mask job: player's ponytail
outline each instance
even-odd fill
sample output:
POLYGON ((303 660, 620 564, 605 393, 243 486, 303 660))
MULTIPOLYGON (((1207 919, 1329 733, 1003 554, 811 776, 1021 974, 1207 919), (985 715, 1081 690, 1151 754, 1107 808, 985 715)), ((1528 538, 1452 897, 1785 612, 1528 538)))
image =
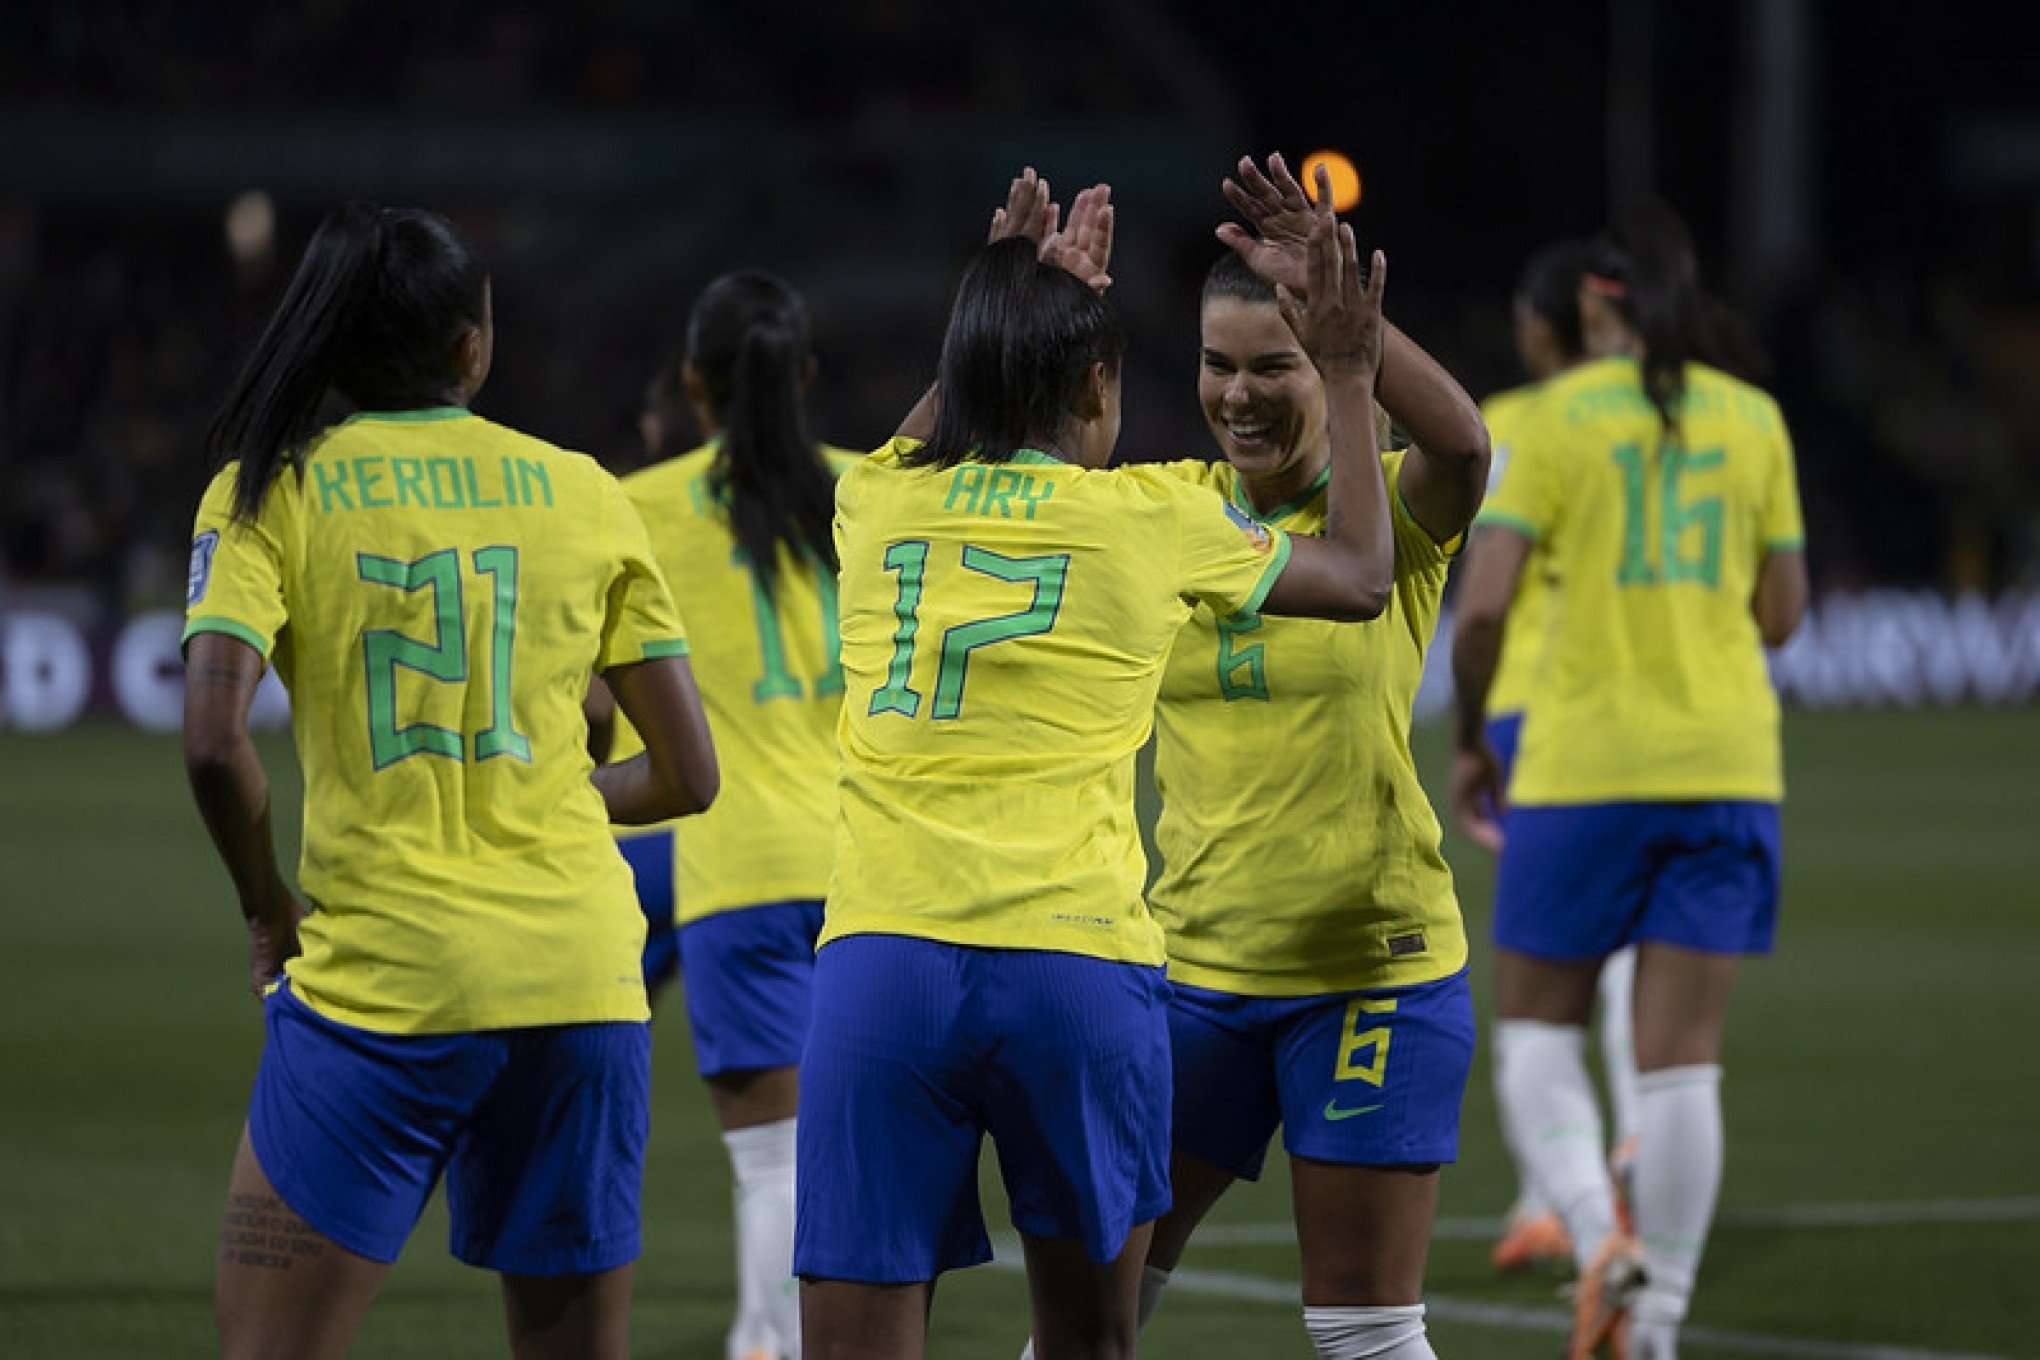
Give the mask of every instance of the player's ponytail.
POLYGON ((1002 463, 1034 441, 1051 441, 1069 427, 1089 370, 1100 361, 1116 372, 1124 350, 1123 331, 1107 300, 1060 267, 1039 262, 1034 242, 1014 237, 984 247, 967 268, 953 306, 938 367, 939 406, 931 438, 905 460, 915 466, 950 467, 966 460, 1002 463))
POLYGON ((1600 249, 1584 280, 1584 287, 1609 299, 1641 341, 1640 364, 1645 391, 1668 433, 1675 431, 1684 394, 1686 363, 1698 358, 1703 299, 1699 286, 1697 261, 1689 234, 1677 215, 1666 205, 1652 199, 1631 210, 1600 249))
POLYGON ((207 433, 207 447, 219 462, 239 460, 234 514, 252 519, 277 478, 329 422, 331 393, 362 409, 409 409, 448 402, 460 382, 459 343, 467 328, 485 323, 487 276, 473 250, 447 220, 433 213, 348 203, 330 212, 315 234, 289 286, 207 433))
POLYGON ((722 436, 708 475, 710 490, 727 509, 732 531, 768 599, 775 593, 781 548, 797 561, 806 559, 834 574, 838 566, 833 541, 834 479, 810 432, 804 394, 811 358, 809 323, 804 301, 789 285, 768 273, 742 272, 719 277, 704 293, 690 316, 686 351, 722 436))

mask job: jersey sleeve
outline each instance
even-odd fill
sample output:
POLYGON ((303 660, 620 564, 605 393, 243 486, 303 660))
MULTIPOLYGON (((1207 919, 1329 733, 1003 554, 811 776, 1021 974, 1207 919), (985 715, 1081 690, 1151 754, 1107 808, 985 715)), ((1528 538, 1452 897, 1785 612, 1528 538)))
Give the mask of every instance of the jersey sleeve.
POLYGON ((1257 612, 1292 555, 1290 538, 1283 530, 1258 523, 1213 491, 1161 471, 1154 476, 1168 490, 1180 524, 1178 592, 1187 599, 1206 604, 1221 617, 1257 612))
POLYGON ((1517 418, 1506 442, 1496 441, 1491 487, 1474 524, 1506 528, 1535 540, 1545 536, 1555 524, 1561 500, 1551 455, 1531 434, 1527 420, 1517 418))
POLYGON ((280 538, 282 488, 273 488, 260 513, 253 520, 233 518, 233 501, 238 478, 238 464, 230 464, 216 475, 201 501, 195 521, 187 584, 185 643, 199 633, 214 632, 236 637, 268 658, 287 620, 284 596, 284 548, 280 538))
POLYGON ((1464 547, 1466 535, 1464 530, 1441 544, 1416 518, 1404 498, 1401 487, 1401 475, 1409 449, 1388 451, 1382 455, 1383 475, 1390 494, 1392 528, 1398 574, 1420 573, 1434 570, 1457 556, 1464 547))
POLYGON ((617 666, 688 654, 686 633, 656 561, 640 514, 615 479, 603 473, 603 494, 607 499, 605 540, 616 554, 616 572, 609 589, 596 666, 598 673, 617 666))
POLYGON ((1780 437, 1775 447, 1762 528, 1763 549, 1769 554, 1801 550, 1804 546, 1804 528, 1792 447, 1780 421, 1780 437))

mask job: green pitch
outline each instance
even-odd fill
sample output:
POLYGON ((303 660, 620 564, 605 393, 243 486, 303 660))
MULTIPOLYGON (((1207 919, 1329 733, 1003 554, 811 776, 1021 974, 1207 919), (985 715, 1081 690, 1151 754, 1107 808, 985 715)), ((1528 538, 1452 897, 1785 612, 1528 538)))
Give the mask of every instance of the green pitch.
MULTIPOLYGON (((1725 1091, 1730 1137, 1724 1220, 1705 1265, 1692 1328, 1734 1335, 1690 1343, 1688 1355, 1768 1354, 1872 1360, 1871 1344, 1942 1354, 2040 1356, 2040 1028, 2040 710, 2003 713, 1796 716, 1789 725, 1788 893, 1778 956, 1750 970, 1732 1024, 1725 1091)), ((0 1355, 76 1359, 207 1355, 211 1257, 226 1173, 261 1040, 232 900, 186 797, 174 740, 91 729, 52 739, 0 736, 0 1355)), ((658 1017, 656 1106, 635 1324, 639 1356, 718 1357, 731 1285, 726 1164, 692 1067, 677 1006, 658 1017)), ((1276 1173, 1220 1206, 1228 1244, 1198 1247, 1148 1336, 1147 1353, 1188 1358, 1309 1354, 1286 1284, 1296 1277, 1284 1178, 1276 1173)), ((1552 1355, 1554 1279, 1499 1280, 1487 1268, 1479 1218, 1499 1213, 1510 1194, 1483 1064, 1467 1096, 1463 1162, 1446 1177, 1444 1233, 1431 1258, 1435 1345, 1450 1358, 1552 1355)), ((447 1258, 443 1213, 432 1211, 393 1276, 358 1350, 376 1357, 498 1356, 504 1352, 494 1281, 447 1258)), ((1026 1326, 1019 1276, 992 1267, 948 1278, 937 1293, 934 1353, 942 1357, 1014 1356, 1026 1326)), ((1459 842, 1449 847, 1477 938, 1484 939, 1489 866, 1459 842)), ((1421 746, 1428 773, 1443 774, 1438 732, 1421 746)), ((271 744, 272 769, 289 770, 287 748, 271 744)))

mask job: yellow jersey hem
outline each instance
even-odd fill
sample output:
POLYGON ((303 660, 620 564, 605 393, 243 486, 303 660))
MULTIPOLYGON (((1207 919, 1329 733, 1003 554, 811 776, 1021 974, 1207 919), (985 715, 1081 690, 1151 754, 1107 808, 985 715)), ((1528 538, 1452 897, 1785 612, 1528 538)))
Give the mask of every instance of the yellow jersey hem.
POLYGON ((218 633, 235 638, 254 648, 266 661, 273 646, 273 640, 264 638, 257 630, 236 620, 222 616, 211 615, 193 618, 187 624, 181 636, 180 645, 185 647, 195 635, 202 633, 218 633))
POLYGON ((1172 959, 1167 964, 1168 980, 1210 991, 1249 997, 1286 999, 1418 986, 1452 977, 1467 968, 1467 955, 1463 949, 1456 961, 1427 959, 1413 962, 1393 962, 1361 971, 1274 976, 1245 973, 1172 959))
POLYGON ((675 926, 683 926, 712 917, 750 909, 825 901, 827 885, 825 876, 821 881, 773 882, 747 884, 741 892, 731 892, 717 895, 728 899, 690 911, 684 906, 689 896, 685 879, 680 882, 677 895, 681 905, 675 916, 675 926))
POLYGON ((650 1020, 650 1011, 641 994, 634 1004, 591 994, 560 998, 540 1007, 480 1007, 470 1011, 442 1016, 432 1012, 397 1014, 382 1010, 362 1011, 316 996, 295 974, 291 979, 293 995, 323 1019, 372 1033, 398 1035, 452 1034, 545 1026, 614 1023, 642 1023, 650 1020))
POLYGON ((831 928, 826 925, 817 943, 818 950, 836 940, 856 935, 891 935, 971 948, 1065 953, 1109 962, 1163 968, 1167 959, 1156 928, 1156 944, 1152 949, 1085 947, 1073 933, 1033 929, 1025 942, 1012 939, 1009 931, 994 930, 989 932, 956 927, 949 923, 912 919, 879 917, 849 928, 831 928))
POLYGON ((1782 780, 1758 788, 1715 785, 1639 790, 1633 787, 1599 787, 1550 793, 1534 787, 1527 789, 1511 789, 1508 800, 1511 807, 1553 807, 1619 803, 1686 802, 1742 802, 1783 803, 1782 780))

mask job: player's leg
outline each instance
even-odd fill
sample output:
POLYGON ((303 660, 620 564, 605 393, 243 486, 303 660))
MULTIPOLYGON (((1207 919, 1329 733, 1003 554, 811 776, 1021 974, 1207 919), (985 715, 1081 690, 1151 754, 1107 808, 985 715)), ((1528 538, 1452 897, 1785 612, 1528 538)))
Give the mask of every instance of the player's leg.
POLYGON ((974 1100, 983 1073, 980 1006, 963 1004, 970 995, 968 965, 977 951, 906 937, 856 934, 823 945, 815 960, 810 1041, 801 1068, 794 1268, 800 1279, 804 1360, 922 1356, 934 1278, 944 1271, 991 1260, 977 1193, 977 1164, 984 1126, 974 1100))
POLYGON ((467 1117, 498 1065, 497 1048, 482 1035, 389 1036, 341 1025, 310 1010, 285 983, 265 1001, 266 1043, 252 1094, 247 1128, 235 1161, 214 1295, 223 1353, 229 1357, 343 1355, 387 1271, 414 1226, 467 1117))
POLYGON ((738 1311, 726 1339, 727 1360, 796 1360, 801 1355, 799 1290, 792 1273, 799 1058, 807 1037, 816 941, 821 926, 822 904, 810 901, 762 905, 719 913, 681 926, 677 940, 697 1065, 709 1088, 732 1167, 738 1286, 738 1311))
POLYGON ((1632 1190, 1631 1184, 1637 1147, 1638 1094, 1634 1034, 1634 982, 1637 950, 1632 946, 1617 951, 1606 960, 1600 978, 1596 1019, 1603 1076, 1607 1090, 1611 1127, 1609 1160, 1611 1175, 1618 1187, 1618 1207, 1623 1209, 1632 1190))
POLYGON ((1729 803, 1688 806, 1677 813, 1676 847, 1659 879, 1642 924, 1636 987, 1636 1047, 1639 1072, 1639 1142, 1633 1211, 1649 1264, 1650 1283, 1635 1307, 1634 1354, 1659 1360, 1675 1355, 1678 1331, 1689 1304, 1714 1212, 1724 1164, 1719 1062, 1727 1012, 1743 955, 1768 953, 1773 939, 1778 897, 1779 858, 1777 806, 1771 804, 1729 803))
POLYGON ((1469 981, 1464 973, 1409 987, 1291 1001, 1277 1051, 1285 1145, 1291 1154, 1294 1206, 1302 1264, 1304 1321, 1319 1356, 1334 1360, 1365 1356, 1417 1360, 1432 1356, 1424 1325, 1423 1279, 1438 1195, 1439 1167, 1457 1158, 1459 1115, 1473 1056, 1476 1028, 1469 981))
POLYGON ((313 1360, 347 1355, 390 1265, 358 1255, 331 1241, 296 1214, 271 1187, 244 1132, 234 1162, 222 1231, 215 1287, 215 1311, 224 1360, 246 1360, 285 1355, 313 1360))
POLYGON ((446 1175, 452 1251, 462 1261, 501 1274, 513 1353, 521 1360, 580 1357, 620 1360, 628 1354, 632 1264, 640 1252, 643 1166, 649 1127, 650 1035, 642 1023, 589 1023, 499 1032, 507 1059, 461 1136, 446 1175))
POLYGON ((503 1289, 512 1356, 517 1360, 629 1360, 629 1311, 635 1266, 625 1265, 598 1274, 554 1277, 503 1275, 503 1289))
POLYGON ((1135 1355, 1141 1322, 1137 1307, 1154 1225, 1142 1223, 1131 1230, 1118 1257, 1102 1264, 1092 1260, 1082 1241, 1074 1238, 1039 1238, 1023 1234, 1034 1335, 1033 1354, 1041 1360, 1121 1360, 1135 1355))
POLYGON ((979 1007, 987 1025, 982 1101, 1017 1229, 1027 1241, 1028 1261, 1041 1263, 1049 1276, 1030 1281, 1037 1360, 1079 1360, 1133 1355, 1138 1329, 1140 1286, 1154 1220, 1167 1210, 1172 1081, 1166 983, 1159 969, 1044 951, 984 950, 972 961, 979 1007))

